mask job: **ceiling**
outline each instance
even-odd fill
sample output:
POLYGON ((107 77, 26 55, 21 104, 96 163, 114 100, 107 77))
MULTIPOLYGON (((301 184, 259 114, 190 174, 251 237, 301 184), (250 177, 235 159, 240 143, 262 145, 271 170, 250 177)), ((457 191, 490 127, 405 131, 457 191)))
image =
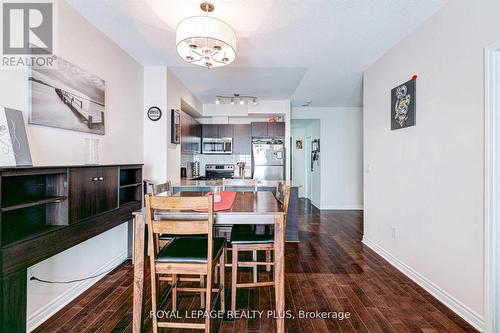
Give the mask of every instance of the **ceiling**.
POLYGON ((362 73, 385 52, 440 8, 447 0, 213 0, 216 9, 212 14, 233 26, 237 35, 237 60, 224 68, 205 69, 186 63, 177 55, 175 45, 175 28, 178 22, 188 16, 203 14, 199 8, 200 0, 67 0, 70 4, 99 29, 143 65, 167 65, 192 92, 204 103, 214 103, 215 95, 236 93, 258 96, 261 100, 292 99, 292 105, 301 105, 307 100, 312 100, 311 106, 362 106, 362 73))

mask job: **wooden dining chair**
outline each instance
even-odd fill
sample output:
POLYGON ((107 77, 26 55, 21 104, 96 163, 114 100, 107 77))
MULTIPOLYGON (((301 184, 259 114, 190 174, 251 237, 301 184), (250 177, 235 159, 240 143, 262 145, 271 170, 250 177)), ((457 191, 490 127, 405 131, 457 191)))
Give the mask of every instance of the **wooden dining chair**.
MULTIPOLYGON (((150 182, 150 192, 154 195, 172 196, 172 186, 170 181, 168 181, 164 183, 157 184, 150 182)), ((156 235, 157 241, 158 251, 175 237, 175 235, 169 234, 162 234, 160 235, 156 235)), ((179 277, 177 281, 184 282, 199 282, 201 287, 204 287, 204 277, 202 274, 199 278, 197 277, 187 276, 179 277)), ((170 283, 174 282, 172 276, 160 276, 158 281, 164 281, 170 283)), ((200 296, 200 304, 203 309, 205 302, 205 293, 201 291, 200 296)), ((176 300, 176 291, 177 291, 174 287, 173 290, 174 297, 176 300)), ((183 237, 184 235, 180 236, 178 234, 177 237, 183 237)), ((194 235, 185 235, 189 237, 194 235)), ((159 283, 157 287, 160 287, 159 283)))
MULTIPOLYGON (((219 284, 218 288, 214 288, 213 278, 214 270, 217 262, 224 268, 226 239, 213 236, 214 223, 213 204, 213 196, 195 197, 176 197, 154 196, 149 193, 146 197, 146 211, 148 227, 148 237, 151 242, 156 242, 156 234, 189 235, 198 235, 187 237, 175 237, 164 247, 158 251, 158 246, 150 246, 151 285, 152 295, 152 310, 155 315, 158 309, 157 300, 157 280, 160 275, 171 275, 174 280, 174 289, 178 291, 195 292, 206 292, 205 307, 206 311, 210 311, 212 307, 213 292, 220 293, 221 311, 225 312, 224 269, 220 270, 219 284), (181 275, 194 275, 192 274, 206 276, 206 287, 181 288, 177 286, 177 277, 181 275), (207 213, 194 213, 193 210, 207 210, 207 213)), ((205 316, 205 324, 165 321, 158 321, 157 317, 153 315, 153 332, 157 333, 159 328, 202 329, 210 333, 210 316, 205 316)), ((172 292, 172 305, 177 304, 172 292)))
MULTIPOLYGON (((238 266, 251 266, 256 269, 259 266, 265 266, 267 267, 274 266, 274 261, 267 255, 267 251, 274 251, 274 232, 267 228, 261 228, 260 232, 258 227, 265 227, 261 225, 237 225, 233 227, 231 235, 232 257, 232 263, 231 268, 232 272, 231 287, 231 309, 233 313, 236 309, 237 288, 248 288, 266 286, 275 286, 274 278, 272 281, 258 282, 254 272, 254 278, 252 283, 238 283, 238 266), (239 261, 238 254, 243 251, 250 251, 253 253, 261 250, 266 251, 266 261, 262 262, 257 259, 254 254, 252 261, 239 261)), ((290 186, 283 186, 283 201, 281 203, 285 215, 283 228, 286 230, 286 215, 288 211, 288 206, 290 195, 290 186)))

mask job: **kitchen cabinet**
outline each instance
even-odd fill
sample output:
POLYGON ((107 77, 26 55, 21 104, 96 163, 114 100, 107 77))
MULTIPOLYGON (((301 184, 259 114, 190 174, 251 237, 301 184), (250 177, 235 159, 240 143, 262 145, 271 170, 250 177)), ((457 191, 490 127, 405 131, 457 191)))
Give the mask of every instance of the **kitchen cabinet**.
POLYGON ((186 113, 181 111, 181 151, 187 153, 201 153, 201 126, 196 120, 186 113))
POLYGON ((233 126, 234 135, 233 140, 233 154, 251 154, 251 142, 252 136, 251 129, 251 125, 247 124, 237 124, 233 126))
POLYGON ((221 138, 233 138, 234 134, 233 125, 227 124, 219 124, 221 125, 217 125, 218 129, 218 136, 221 138))
POLYGON ((204 124, 202 127, 202 137, 207 138, 233 138, 234 133, 233 130, 233 125, 227 124, 204 124))
POLYGON ((80 168, 70 169, 70 223, 74 222, 114 209, 118 207, 118 168, 114 167, 92 167, 90 168, 80 168))
POLYGON ((251 131, 252 137, 285 137, 285 122, 277 122, 273 123, 265 122, 252 122, 251 125, 251 131))
POLYGON ((283 122, 277 122, 273 123, 268 123, 268 136, 273 137, 284 137, 285 135, 285 123, 283 122))
POLYGON ((218 136, 218 125, 214 124, 203 124, 202 127, 202 137, 205 138, 217 138, 218 136))
POLYGON ((252 122, 251 125, 251 131, 252 137, 264 137, 268 136, 268 129, 267 122, 252 122))

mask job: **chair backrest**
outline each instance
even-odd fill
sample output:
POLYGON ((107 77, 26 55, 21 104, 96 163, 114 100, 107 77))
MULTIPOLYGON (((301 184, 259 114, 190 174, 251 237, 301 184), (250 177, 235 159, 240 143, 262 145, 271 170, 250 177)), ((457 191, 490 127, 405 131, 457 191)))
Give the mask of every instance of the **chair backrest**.
POLYGON ((252 190, 250 191, 255 191, 255 193, 258 189, 258 185, 256 180, 252 179, 229 179, 223 178, 222 182, 223 184, 222 190, 225 191, 234 187, 239 187, 240 191, 242 186, 243 187, 247 187, 252 190))
POLYGON ((275 195, 277 200, 282 204, 284 199, 286 187, 284 183, 282 182, 280 182, 277 184, 276 191, 275 195))
POLYGON ((157 184, 153 182, 148 180, 144 180, 144 193, 146 194, 150 194, 157 195, 161 193, 167 193, 167 196, 170 196, 172 187, 170 181, 164 182, 166 183, 157 184))
POLYGON ((167 182, 159 184, 153 184, 152 194, 154 195, 158 195, 161 193, 167 193, 168 196, 170 196, 172 187, 170 181, 167 181, 167 182))
POLYGON ((287 216, 289 204, 291 189, 291 187, 289 186, 284 186, 283 184, 283 199, 280 201, 282 205, 282 208, 285 213, 284 218, 285 225, 285 229, 286 231, 286 226, 287 216))
POLYGON ((158 246, 153 242, 156 242, 155 234, 188 235, 207 235, 208 239, 208 258, 212 258, 213 230, 214 215, 213 212, 213 195, 198 197, 183 197, 161 196, 154 196, 148 193, 145 197, 146 205, 146 215, 148 226, 148 234, 153 246, 150 246, 150 253, 156 258, 158 246), (206 213, 194 213, 193 210, 206 210, 206 213))

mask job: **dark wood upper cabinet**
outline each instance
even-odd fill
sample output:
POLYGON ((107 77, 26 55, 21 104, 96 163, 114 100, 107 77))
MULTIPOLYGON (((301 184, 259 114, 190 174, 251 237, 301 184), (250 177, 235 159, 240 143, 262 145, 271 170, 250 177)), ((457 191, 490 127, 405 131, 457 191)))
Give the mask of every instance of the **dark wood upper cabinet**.
POLYGON ((236 124, 232 126, 234 131, 233 146, 233 154, 251 154, 251 140, 252 136, 251 131, 251 125, 247 124, 236 124))
POLYGON ((283 122, 267 123, 269 122, 251 122, 252 130, 252 137, 285 137, 285 123, 283 122))
POLYGON ((214 138, 218 137, 218 125, 214 124, 203 124, 202 127, 202 137, 207 138, 214 138))
POLYGON ((185 112, 181 111, 181 151, 191 153, 201 153, 201 125, 193 118, 185 112))
POLYGON ((268 127, 266 122, 252 122, 251 125, 251 131, 252 137, 264 137, 268 136, 268 127))
POLYGON ((93 167, 91 168, 78 168, 70 169, 70 223, 78 221, 113 209, 118 208, 118 168, 114 167, 93 167))
POLYGON ((233 138, 234 133, 233 129, 233 125, 229 124, 205 124, 203 125, 202 126, 202 137, 207 138, 233 138))
POLYGON ((218 137, 223 138, 233 138, 234 133, 233 126, 234 125, 226 124, 219 124, 221 125, 217 125, 218 129, 218 137))
POLYGON ((273 123, 268 123, 268 136, 273 137, 284 137, 285 135, 285 123, 283 122, 277 122, 273 123))

